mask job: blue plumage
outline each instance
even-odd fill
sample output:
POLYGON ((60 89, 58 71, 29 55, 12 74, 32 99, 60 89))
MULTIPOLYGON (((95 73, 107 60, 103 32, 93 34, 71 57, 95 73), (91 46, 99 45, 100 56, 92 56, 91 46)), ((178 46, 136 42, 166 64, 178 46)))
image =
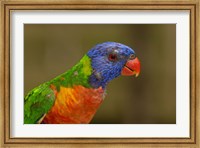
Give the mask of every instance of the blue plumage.
POLYGON ((101 86, 104 88, 105 88, 108 82, 117 77, 121 75, 122 68, 123 68, 127 60, 129 59, 130 55, 134 55, 135 53, 131 48, 127 46, 120 43, 112 42, 104 42, 106 43, 99 44, 92 48, 87 54, 91 59, 92 66, 93 70, 93 72, 89 79, 89 82, 92 87, 97 88, 101 86))

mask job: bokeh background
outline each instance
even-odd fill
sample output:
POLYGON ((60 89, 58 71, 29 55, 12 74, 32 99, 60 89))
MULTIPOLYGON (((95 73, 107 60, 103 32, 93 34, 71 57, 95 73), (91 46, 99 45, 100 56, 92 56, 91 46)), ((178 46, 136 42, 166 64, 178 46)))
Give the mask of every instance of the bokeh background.
POLYGON ((47 81, 64 72, 75 65, 90 48, 99 43, 107 41, 113 41, 122 43, 127 45, 134 49, 141 62, 141 72, 139 78, 121 76, 114 80, 108 85, 106 98, 100 107, 91 123, 100 124, 176 124, 176 24, 24 24, 24 94, 26 95, 29 91, 43 82, 47 81))

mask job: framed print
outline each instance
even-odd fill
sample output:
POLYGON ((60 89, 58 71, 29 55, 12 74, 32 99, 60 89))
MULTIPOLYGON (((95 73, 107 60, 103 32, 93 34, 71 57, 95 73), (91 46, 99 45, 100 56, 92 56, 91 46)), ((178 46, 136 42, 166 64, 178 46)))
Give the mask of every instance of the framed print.
POLYGON ((101 145, 114 146, 129 146, 133 147, 144 146, 151 147, 168 145, 173 147, 184 146, 199 147, 199 117, 199 106, 198 102, 199 96, 198 85, 199 57, 198 49, 199 39, 199 1, 177 1, 173 2, 163 1, 110 1, 106 2, 100 1, 31 1, 19 1, 12 0, 8 1, 1 1, 1 84, 1 139, 2 147, 13 146, 27 146, 33 144, 37 146, 46 146, 55 145, 71 146, 78 144, 97 146, 101 145))

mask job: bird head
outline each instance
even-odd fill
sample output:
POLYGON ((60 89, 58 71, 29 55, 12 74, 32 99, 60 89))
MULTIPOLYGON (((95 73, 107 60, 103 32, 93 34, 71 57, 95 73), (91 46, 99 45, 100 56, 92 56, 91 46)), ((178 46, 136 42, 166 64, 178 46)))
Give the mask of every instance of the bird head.
POLYGON ((140 72, 140 63, 134 51, 134 50, 127 46, 120 43, 112 42, 105 42, 97 45, 90 50, 88 51, 87 56, 90 57, 91 61, 91 65, 93 70, 91 75, 89 79, 89 82, 92 87, 97 88, 101 86, 105 88, 108 82, 117 77, 121 75, 131 76, 133 75, 138 76, 140 72))

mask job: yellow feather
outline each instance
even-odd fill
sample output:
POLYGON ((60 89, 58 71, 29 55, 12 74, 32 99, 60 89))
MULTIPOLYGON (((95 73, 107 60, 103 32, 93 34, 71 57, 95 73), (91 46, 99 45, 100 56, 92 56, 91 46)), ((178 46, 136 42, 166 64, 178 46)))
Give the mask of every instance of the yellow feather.
POLYGON ((81 60, 80 62, 84 65, 83 66, 82 71, 86 76, 91 75, 92 71, 91 66, 90 68, 91 62, 89 57, 85 55, 81 60))

